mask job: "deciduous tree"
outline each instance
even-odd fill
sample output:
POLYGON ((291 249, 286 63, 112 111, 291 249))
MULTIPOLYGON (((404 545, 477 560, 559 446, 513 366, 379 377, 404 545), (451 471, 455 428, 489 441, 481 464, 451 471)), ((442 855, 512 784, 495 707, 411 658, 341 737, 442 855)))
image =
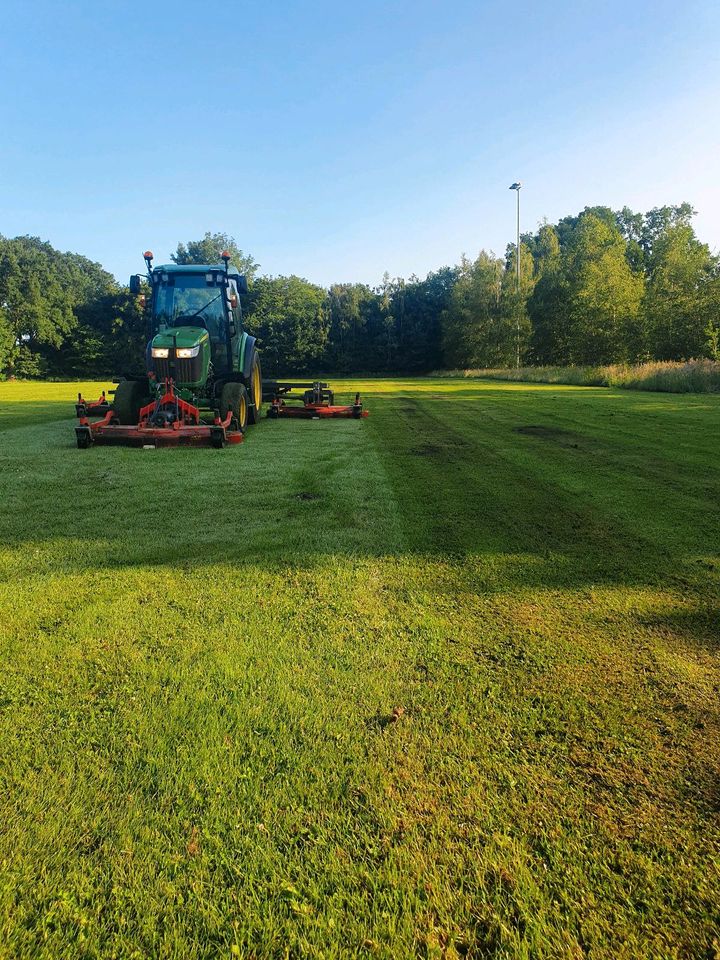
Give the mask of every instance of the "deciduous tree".
POLYGON ((250 254, 244 253, 238 246, 234 238, 224 233, 219 232, 213 233, 207 231, 201 240, 190 241, 186 244, 179 243, 175 252, 171 257, 175 264, 213 264, 221 262, 221 253, 225 251, 229 252, 231 256, 231 262, 244 274, 250 279, 254 278, 260 266, 250 254))

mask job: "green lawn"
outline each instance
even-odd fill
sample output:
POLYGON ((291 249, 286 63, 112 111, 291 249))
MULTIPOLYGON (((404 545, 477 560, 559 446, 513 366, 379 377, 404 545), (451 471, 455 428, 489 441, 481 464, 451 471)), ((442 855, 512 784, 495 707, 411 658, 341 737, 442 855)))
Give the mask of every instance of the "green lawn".
POLYGON ((612 390, 442 379, 362 382, 367 421, 262 422, 228 450, 74 448, 73 385, 0 383, 0 629, 4 650, 0 687, 0 958, 294 958, 298 957, 707 958, 720 956, 720 397, 630 393, 612 390))

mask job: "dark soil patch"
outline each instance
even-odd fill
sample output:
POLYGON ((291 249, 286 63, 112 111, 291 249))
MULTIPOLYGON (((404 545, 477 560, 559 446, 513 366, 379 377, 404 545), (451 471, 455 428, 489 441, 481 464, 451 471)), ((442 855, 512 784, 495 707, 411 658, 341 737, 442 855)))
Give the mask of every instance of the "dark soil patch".
POLYGON ((412 455, 426 457, 437 457, 441 456, 447 452, 447 448, 434 444, 427 443, 416 447, 411 448, 410 452, 412 455))
POLYGON ((555 442, 565 446, 578 447, 583 438, 579 435, 571 431, 556 427, 541 425, 525 425, 514 428, 514 432, 524 435, 536 437, 543 440, 555 442))
POLYGON ((320 494, 304 491, 295 495, 295 499, 302 501, 312 501, 322 499, 320 494))
POLYGON ((446 443, 424 443, 410 449, 412 455, 423 457, 443 459, 450 459, 458 456, 458 454, 466 444, 462 442, 450 441, 446 443))

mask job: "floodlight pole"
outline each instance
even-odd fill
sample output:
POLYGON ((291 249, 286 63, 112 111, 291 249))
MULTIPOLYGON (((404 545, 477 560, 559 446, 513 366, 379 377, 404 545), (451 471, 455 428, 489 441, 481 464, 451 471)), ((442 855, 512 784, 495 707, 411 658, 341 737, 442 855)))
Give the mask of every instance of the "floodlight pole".
POLYGON ((520 368, 520 190, 523 184, 519 181, 512 184, 509 189, 516 191, 517 197, 517 232, 516 255, 516 290, 517 296, 516 319, 516 367, 520 368))

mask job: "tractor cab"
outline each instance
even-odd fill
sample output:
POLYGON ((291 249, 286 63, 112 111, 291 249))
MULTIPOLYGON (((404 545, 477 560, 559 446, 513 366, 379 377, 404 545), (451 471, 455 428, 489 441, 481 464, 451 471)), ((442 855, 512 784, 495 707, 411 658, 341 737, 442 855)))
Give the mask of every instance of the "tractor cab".
POLYGON ((238 338, 242 335, 242 318, 239 293, 247 291, 246 278, 227 263, 218 265, 166 265, 153 268, 150 274, 152 289, 148 366, 158 379, 172 378, 175 382, 190 387, 205 383, 209 376, 221 376, 233 370, 233 357, 237 355, 238 338))

